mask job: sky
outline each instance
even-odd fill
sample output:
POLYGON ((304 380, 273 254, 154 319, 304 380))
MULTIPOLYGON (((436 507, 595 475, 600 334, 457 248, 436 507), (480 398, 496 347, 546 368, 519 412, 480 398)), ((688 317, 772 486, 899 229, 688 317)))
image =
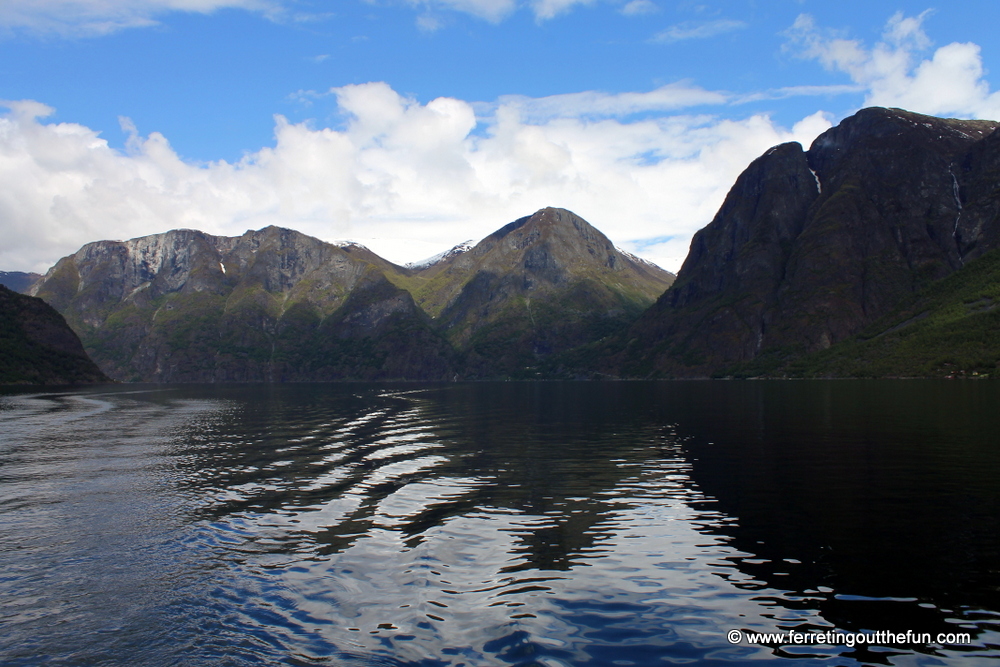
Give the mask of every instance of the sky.
POLYGON ((43 271, 86 243, 191 228, 228 236, 274 224, 332 241, 354 240, 396 263, 419 261, 549 205, 570 209, 601 230, 619 247, 677 272, 694 233, 710 222, 739 173, 771 146, 794 140, 808 146, 818 135, 865 106, 894 106, 932 115, 1000 120, 1000 2, 990 0, 955 3, 781 0, 1 0, 0 13, 0 270, 43 271))

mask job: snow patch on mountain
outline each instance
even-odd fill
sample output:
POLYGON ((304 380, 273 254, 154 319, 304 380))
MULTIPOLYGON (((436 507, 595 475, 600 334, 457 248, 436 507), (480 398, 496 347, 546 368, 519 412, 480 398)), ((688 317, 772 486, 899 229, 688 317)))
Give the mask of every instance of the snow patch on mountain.
POLYGON ((404 266, 411 269, 424 269, 451 258, 464 253, 472 249, 477 243, 472 240, 468 240, 457 245, 446 251, 420 261, 408 263, 404 266))
POLYGON ((658 270, 664 270, 660 266, 649 260, 637 256, 616 246, 615 250, 628 259, 637 264, 652 267, 658 270))

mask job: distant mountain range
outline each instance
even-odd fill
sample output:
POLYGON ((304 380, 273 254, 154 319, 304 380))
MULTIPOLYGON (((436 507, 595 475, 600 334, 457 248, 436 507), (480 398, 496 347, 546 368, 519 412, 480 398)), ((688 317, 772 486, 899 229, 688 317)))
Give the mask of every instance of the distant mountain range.
POLYGON ((0 271, 0 284, 15 292, 24 293, 36 282, 42 277, 41 274, 21 272, 16 271, 12 272, 0 271))
POLYGON ((405 380, 803 376, 984 376, 998 373, 1000 350, 1000 134, 996 122, 941 119, 895 109, 867 108, 818 137, 807 151, 796 142, 773 147, 740 175, 714 220, 695 235, 688 258, 677 276, 616 249, 603 234, 569 211, 549 208, 511 223, 474 245, 465 243, 423 263, 398 267, 359 245, 335 246, 290 230, 271 227, 229 239, 184 229, 132 240, 94 242, 61 261, 28 289, 61 312, 103 372, 120 381, 232 381, 405 380))
POLYGON ((473 247, 445 253, 438 261, 413 268, 396 266, 359 245, 335 246, 290 230, 271 227, 230 239, 184 229, 126 241, 98 241, 61 260, 30 290, 63 313, 100 367, 114 379, 128 381, 283 381, 490 378, 532 378, 555 371, 569 373, 552 363, 567 351, 622 331, 670 285, 674 275, 617 250, 603 234, 567 210, 545 209, 503 227, 473 247))

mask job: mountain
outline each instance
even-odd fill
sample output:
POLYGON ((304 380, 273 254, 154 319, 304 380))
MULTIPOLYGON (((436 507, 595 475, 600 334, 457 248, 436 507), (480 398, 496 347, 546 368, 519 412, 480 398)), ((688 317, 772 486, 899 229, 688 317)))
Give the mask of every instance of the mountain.
POLYGON ((42 277, 40 274, 15 271, 13 272, 0 271, 0 284, 16 292, 22 293, 26 293, 30 287, 42 277))
POLYGON ((474 241, 470 240, 461 243, 444 252, 438 254, 423 260, 405 264, 406 268, 418 271, 424 269, 429 268, 441 262, 449 260, 455 256, 471 250, 475 245, 474 241))
MULTIPOLYGON (((931 285, 902 307, 883 317, 854 337, 785 364, 780 370, 783 374, 799 377, 996 377, 1000 367, 1000 248, 971 261, 950 276, 931 285)), ((773 374, 775 369, 766 365, 759 367, 749 364, 740 371, 744 375, 773 374)))
POLYGON ((66 384, 108 382, 109 380, 87 356, 79 339, 59 313, 40 299, 19 294, 0 284, 0 384, 66 384))
POLYGON ((336 246, 290 230, 271 227, 234 237, 221 237, 184 229, 125 241, 98 241, 61 260, 31 290, 63 313, 97 363, 112 378, 129 381, 302 381, 534 377, 544 363, 546 372, 565 351, 625 329, 670 284, 673 274, 616 250, 608 239, 582 219, 562 209, 546 209, 510 224, 472 247, 456 248, 433 261, 408 268, 392 264, 359 245, 336 246))
POLYGON ((998 246, 1000 199, 1000 134, 994 133, 998 122, 933 118, 897 109, 870 108, 861 111, 819 136, 807 152, 796 142, 774 147, 752 163, 737 180, 713 221, 694 236, 689 254, 673 286, 628 330, 624 350, 615 353, 605 366, 620 375, 643 377, 683 377, 779 371, 804 355, 816 353, 855 336, 919 297, 925 290, 998 246))
POLYGON ((391 265, 361 246, 339 247, 290 230, 270 227, 235 237, 219 237, 192 230, 178 230, 121 242, 100 240, 59 261, 31 290, 63 313, 97 363, 114 379, 130 381, 284 381, 330 379, 441 379, 453 376, 452 351, 407 292, 388 281, 383 270, 391 265))
POLYGON ((1000 264, 1000 135, 997 122, 933 118, 897 109, 864 109, 818 137, 807 151, 797 143, 774 146, 740 175, 713 221, 696 234, 678 277, 616 249, 603 234, 569 211, 547 208, 508 224, 476 244, 465 243, 422 263, 400 267, 355 244, 336 246, 275 226, 230 239, 184 229, 128 241, 92 243, 59 263, 30 288, 63 313, 101 369, 116 379, 166 381, 248 381, 583 377, 605 374, 619 377, 947 375, 996 372, 1000 342, 995 340, 1000 264))
POLYGON ((673 282, 673 274, 616 249, 609 239, 580 217, 564 209, 546 208, 504 226, 469 249, 450 252, 441 260, 415 273, 408 284, 418 304, 431 316, 463 359, 467 374, 474 377, 533 377, 556 370, 560 354, 623 330, 673 282))

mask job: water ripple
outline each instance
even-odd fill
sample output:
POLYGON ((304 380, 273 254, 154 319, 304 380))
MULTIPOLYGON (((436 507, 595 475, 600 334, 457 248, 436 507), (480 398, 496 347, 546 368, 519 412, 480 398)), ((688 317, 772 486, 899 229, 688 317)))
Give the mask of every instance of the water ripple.
MULTIPOLYGON (((692 403, 701 385, 545 385, 449 385, 395 389, 368 385, 261 387, 166 387, 0 396, 0 530, 4 536, 0 662, 25 665, 44 655, 51 664, 552 665, 779 662, 801 664, 927 664, 997 655, 1000 605, 965 604, 955 595, 889 594, 837 580, 859 575, 804 529, 799 536, 778 531, 782 521, 800 521, 796 508, 811 497, 795 485, 808 469, 755 491, 739 473, 759 467, 758 458, 731 468, 744 454, 732 443, 744 443, 762 409, 750 399, 744 411, 712 384, 710 397, 692 403), (971 647, 849 651, 841 647, 731 646, 724 632, 880 628, 894 618, 923 627, 970 628, 977 638, 971 647), (724 404, 741 420, 737 436, 720 438, 726 411, 692 423, 697 410, 724 404)), ((988 564, 997 562, 991 538, 964 543, 988 564)))

